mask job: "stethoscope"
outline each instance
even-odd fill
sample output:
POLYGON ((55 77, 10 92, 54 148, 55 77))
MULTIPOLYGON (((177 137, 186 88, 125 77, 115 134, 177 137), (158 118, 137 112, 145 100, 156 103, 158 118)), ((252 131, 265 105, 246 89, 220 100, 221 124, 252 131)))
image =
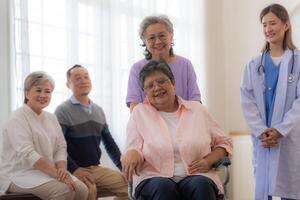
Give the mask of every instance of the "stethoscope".
MULTIPOLYGON (((288 82, 290 83, 294 81, 294 74, 293 76, 294 69, 293 71, 294 67, 294 49, 292 49, 292 65, 288 78, 288 82)), ((261 69, 263 73, 265 72, 263 62, 264 64, 264 57, 268 50, 265 50, 262 54, 259 67, 258 68, 258 73, 261 74, 261 69)))

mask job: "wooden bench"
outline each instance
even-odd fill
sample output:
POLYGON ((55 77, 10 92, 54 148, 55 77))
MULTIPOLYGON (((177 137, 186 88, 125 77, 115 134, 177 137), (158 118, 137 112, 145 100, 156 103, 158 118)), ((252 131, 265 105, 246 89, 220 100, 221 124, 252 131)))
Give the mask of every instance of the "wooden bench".
POLYGON ((9 194, 5 194, 1 195, 0 193, 0 200, 41 200, 41 199, 37 197, 32 194, 18 194, 13 193, 9 194))

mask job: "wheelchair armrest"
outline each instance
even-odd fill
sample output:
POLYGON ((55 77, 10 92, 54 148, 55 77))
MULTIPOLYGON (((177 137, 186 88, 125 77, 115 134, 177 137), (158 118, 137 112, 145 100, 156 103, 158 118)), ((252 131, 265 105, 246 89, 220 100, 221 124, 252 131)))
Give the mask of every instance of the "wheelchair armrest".
POLYGON ((231 164, 231 163, 230 159, 227 156, 220 158, 218 161, 213 164, 212 168, 217 169, 222 167, 224 171, 224 175, 222 183, 223 183, 224 191, 224 195, 222 195, 221 194, 220 199, 227 199, 227 187, 226 187, 229 182, 230 178, 229 167, 231 164))
POLYGON ((135 198, 134 197, 133 190, 133 186, 132 181, 128 183, 128 194, 129 200, 134 200, 135 198))
POLYGON ((231 165, 231 163, 230 159, 226 156, 221 158, 211 166, 213 167, 211 168, 219 168, 221 166, 229 167, 227 166, 231 165))

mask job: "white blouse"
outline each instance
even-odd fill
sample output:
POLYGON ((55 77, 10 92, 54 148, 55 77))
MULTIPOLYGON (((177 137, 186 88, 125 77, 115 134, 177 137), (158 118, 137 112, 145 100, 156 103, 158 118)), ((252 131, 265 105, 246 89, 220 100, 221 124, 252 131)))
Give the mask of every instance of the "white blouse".
POLYGON ((60 126, 55 115, 45 111, 38 115, 29 106, 25 105, 14 111, 5 125, 3 131, 2 146, 0 165, 0 193, 4 193, 12 182, 20 187, 27 188, 35 187, 54 179, 41 171, 33 168, 34 164, 41 158, 54 165, 55 167, 55 163, 60 160, 66 160, 67 156, 66 147, 66 143, 60 126))
POLYGON ((181 158, 180 152, 179 145, 177 141, 176 133, 178 126, 179 122, 179 118, 177 113, 175 112, 159 112, 161 116, 165 121, 168 127, 169 131, 171 135, 173 148, 174 154, 174 175, 172 178, 172 180, 178 183, 180 181, 187 176, 184 165, 181 158))

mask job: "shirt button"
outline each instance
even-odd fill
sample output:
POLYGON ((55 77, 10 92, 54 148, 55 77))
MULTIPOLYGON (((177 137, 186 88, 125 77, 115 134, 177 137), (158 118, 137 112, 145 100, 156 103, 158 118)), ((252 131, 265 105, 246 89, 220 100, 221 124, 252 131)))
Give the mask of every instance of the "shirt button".
POLYGON ((269 90, 273 89, 269 87, 268 90, 269 90))

